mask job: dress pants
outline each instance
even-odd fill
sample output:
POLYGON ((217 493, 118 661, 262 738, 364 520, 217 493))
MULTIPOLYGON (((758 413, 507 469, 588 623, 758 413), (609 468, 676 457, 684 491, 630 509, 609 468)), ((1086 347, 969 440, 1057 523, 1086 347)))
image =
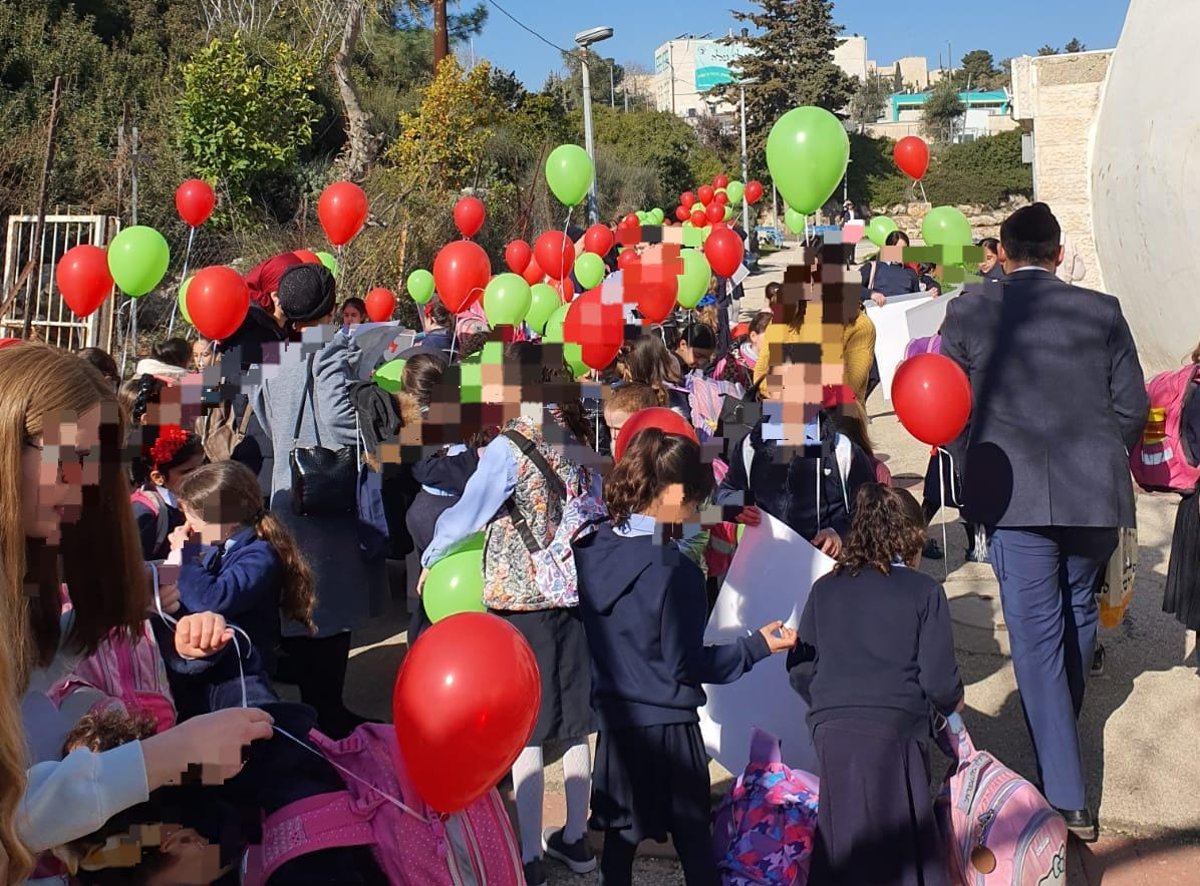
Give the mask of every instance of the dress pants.
POLYGON ((1096 581, 1116 548, 1119 536, 1116 528, 1064 527, 996 527, 989 544, 991 562, 1000 585, 1003 612, 1010 639, 1014 669, 1045 795, 1052 806, 1064 810, 1081 810, 1086 808, 1084 773, 1077 724, 1096 641, 1098 612, 1095 596, 1096 581))

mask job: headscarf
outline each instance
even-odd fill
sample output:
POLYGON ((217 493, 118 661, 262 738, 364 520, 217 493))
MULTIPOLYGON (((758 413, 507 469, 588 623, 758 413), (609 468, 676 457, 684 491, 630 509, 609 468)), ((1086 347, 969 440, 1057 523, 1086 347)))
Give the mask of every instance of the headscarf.
POLYGON ((270 295, 278 291, 279 283, 284 273, 292 267, 304 263, 294 253, 286 252, 272 257, 256 266, 246 275, 245 280, 250 291, 251 301, 272 312, 274 308, 270 295))

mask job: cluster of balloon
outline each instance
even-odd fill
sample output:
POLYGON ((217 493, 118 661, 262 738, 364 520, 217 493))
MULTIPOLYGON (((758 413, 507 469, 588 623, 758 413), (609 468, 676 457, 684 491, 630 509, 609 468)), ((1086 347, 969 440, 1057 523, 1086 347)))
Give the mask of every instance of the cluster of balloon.
POLYGON ((711 184, 702 185, 694 192, 689 190, 680 195, 679 204, 673 213, 680 222, 690 223, 692 227, 703 229, 730 220, 734 211, 734 205, 745 199, 750 204, 756 203, 763 196, 763 186, 755 180, 745 184, 736 180, 731 180, 727 174, 716 175, 711 184))
POLYGON ((930 156, 929 147, 924 140, 916 136, 908 136, 899 140, 894 146, 894 159, 898 168, 908 176, 916 181, 920 181, 925 175, 929 166, 930 156))
POLYGON ((396 297, 391 290, 381 287, 375 287, 368 292, 365 299, 365 306, 369 319, 374 322, 385 322, 391 320, 396 307, 396 297))
POLYGON ((849 139, 845 128, 835 115, 819 107, 807 106, 789 110, 773 126, 767 140, 766 151, 768 165, 773 181, 789 207, 802 215, 812 214, 827 201, 841 182, 849 160, 849 139))
POLYGON ((971 412, 972 396, 970 383, 962 369, 948 357, 936 354, 920 354, 903 361, 898 368, 893 380, 891 394, 897 416, 905 428, 918 440, 932 446, 943 446, 956 439, 965 427, 971 412))
POLYGON ((230 268, 222 266, 212 266, 200 270, 182 287, 185 315, 204 337, 216 341, 228 338, 240 327, 249 310, 250 297, 248 288, 242 276, 230 268))
POLYGON ((330 243, 338 247, 346 245, 357 235, 365 223, 368 213, 368 202, 365 192, 356 184, 346 181, 332 183, 326 187, 319 198, 317 210, 320 223, 330 243))
POLYGON ((484 612, 461 612, 438 621, 410 649, 398 673, 393 696, 393 712, 399 750, 418 794, 435 810, 446 815, 461 811, 494 787, 509 770, 533 732, 540 703, 541 681, 534 653, 520 632, 505 620, 484 612))

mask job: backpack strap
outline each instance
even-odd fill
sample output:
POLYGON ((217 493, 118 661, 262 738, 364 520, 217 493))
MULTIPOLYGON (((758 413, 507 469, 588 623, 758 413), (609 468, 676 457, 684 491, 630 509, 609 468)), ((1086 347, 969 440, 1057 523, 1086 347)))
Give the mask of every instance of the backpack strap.
MULTIPOLYGON (((537 449, 536 444, 518 431, 510 429, 503 432, 503 436, 516 445, 524 456, 528 457, 553 491, 565 502, 567 498, 567 490, 565 484, 537 449)), ((535 554, 541 551, 542 547, 535 538, 526 519, 517 505, 514 497, 510 497, 506 502, 504 507, 513 524, 530 554, 535 554)))
POLYGON ((879 260, 871 261, 871 268, 867 285, 868 297, 874 290, 874 284, 879 263, 879 260))
POLYGON ((267 882, 275 871, 284 864, 302 856, 326 849, 356 846, 373 846, 376 842, 371 823, 355 806, 353 798, 347 790, 309 797, 287 805, 265 818, 262 829, 262 882, 267 882))
POLYGON ((165 501, 157 491, 140 487, 131 494, 131 501, 139 503, 147 507, 156 519, 155 533, 156 541, 156 547, 162 544, 169 534, 169 524, 170 516, 165 501))

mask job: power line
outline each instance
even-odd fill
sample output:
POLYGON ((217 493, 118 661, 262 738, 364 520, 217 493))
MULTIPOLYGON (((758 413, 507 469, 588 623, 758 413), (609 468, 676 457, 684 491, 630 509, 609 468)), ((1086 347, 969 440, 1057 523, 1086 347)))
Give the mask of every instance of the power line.
POLYGON ((557 45, 545 37, 522 22, 493 0, 488 0, 489 3, 505 16, 518 26, 544 43, 564 54, 569 54, 570 50, 565 49, 557 45))

